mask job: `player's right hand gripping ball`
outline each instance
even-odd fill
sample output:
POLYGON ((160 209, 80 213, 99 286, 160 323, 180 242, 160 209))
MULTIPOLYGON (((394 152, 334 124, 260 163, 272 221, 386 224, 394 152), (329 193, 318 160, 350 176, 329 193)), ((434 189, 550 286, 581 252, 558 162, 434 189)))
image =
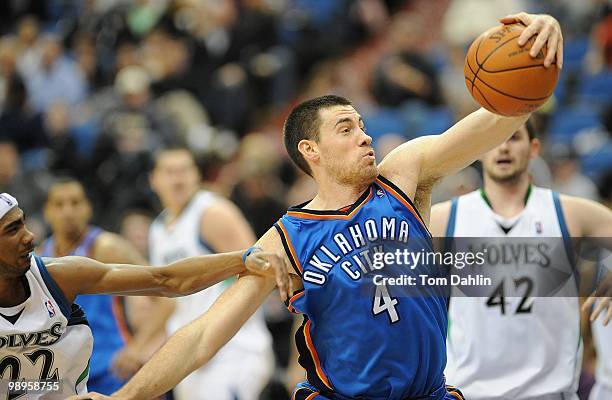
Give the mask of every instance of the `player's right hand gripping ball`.
POLYGON ((518 39, 525 27, 520 24, 512 24, 499 26, 488 30, 478 37, 469 48, 464 65, 465 82, 468 90, 479 104, 490 111, 505 116, 515 116, 533 112, 548 100, 554 91, 560 72, 557 66, 553 64, 548 68, 543 67, 546 54, 546 45, 536 57, 531 57, 528 53, 537 36, 531 37, 527 43, 522 47, 518 45, 518 39))

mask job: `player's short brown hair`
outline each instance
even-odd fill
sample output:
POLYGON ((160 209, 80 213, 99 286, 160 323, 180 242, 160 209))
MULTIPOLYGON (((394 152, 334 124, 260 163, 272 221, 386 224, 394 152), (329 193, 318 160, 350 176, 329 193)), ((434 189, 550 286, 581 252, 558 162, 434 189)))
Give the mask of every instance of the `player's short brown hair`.
POLYGON ((301 103, 292 110, 285 122, 283 130, 284 142, 287 152, 294 163, 303 171, 309 175, 312 175, 311 168, 298 150, 298 143, 303 139, 318 141, 320 124, 319 111, 321 109, 336 106, 352 106, 352 103, 347 99, 343 97, 334 95, 327 95, 305 101, 301 103))

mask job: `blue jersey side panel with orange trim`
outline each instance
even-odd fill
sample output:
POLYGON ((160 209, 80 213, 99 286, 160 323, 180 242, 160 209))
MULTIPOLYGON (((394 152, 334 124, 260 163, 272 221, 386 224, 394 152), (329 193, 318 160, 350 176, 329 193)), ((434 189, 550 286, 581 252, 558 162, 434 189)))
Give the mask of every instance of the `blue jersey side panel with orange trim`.
POLYGON ((445 395, 443 371, 446 363, 447 292, 444 288, 424 287, 417 293, 374 284, 374 275, 387 277, 425 274, 436 276, 443 272, 434 265, 419 264, 410 269, 400 263, 388 263, 381 268, 374 262, 377 253, 394 253, 405 249, 415 252, 432 252, 431 236, 410 199, 388 180, 380 176, 350 209, 342 211, 316 211, 292 207, 275 225, 293 267, 302 278, 304 288, 289 300, 289 310, 304 314, 304 322, 296 335, 296 344, 300 353, 300 363, 305 367, 309 384, 326 397, 337 399, 357 398, 398 400, 412 398, 442 399, 445 395))
MULTIPOLYGON (((119 388, 123 382, 114 376, 110 370, 112 359, 117 351, 125 345, 126 324, 125 326, 123 307, 119 297, 107 295, 83 295, 76 298, 74 302, 80 306, 88 317, 89 324, 94 338, 94 343, 90 366, 88 389, 94 391, 98 391, 104 394, 109 394, 119 388), (97 381, 102 382, 100 387, 96 385, 97 381)), ((103 232, 100 228, 91 227, 77 246, 69 255, 78 256, 90 256, 91 250, 99 234, 103 232)), ((41 257, 54 257, 54 237, 50 236, 43 244, 41 257)))

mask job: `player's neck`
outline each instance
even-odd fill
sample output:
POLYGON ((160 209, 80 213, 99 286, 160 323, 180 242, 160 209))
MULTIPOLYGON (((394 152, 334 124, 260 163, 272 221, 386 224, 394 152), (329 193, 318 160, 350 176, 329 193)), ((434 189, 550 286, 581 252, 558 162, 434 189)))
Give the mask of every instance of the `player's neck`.
POLYGON ((169 203, 163 204, 166 214, 165 221, 166 225, 171 225, 176 221, 191 202, 193 198, 197 193, 197 191, 194 191, 187 201, 179 203, 169 203))
POLYGON ((318 191, 316 196, 311 202, 307 204, 305 208, 316 210, 336 210, 355 203, 367 188, 368 188, 369 184, 359 185, 344 185, 330 182, 318 183, 318 191))
POLYGON ((525 174, 513 182, 498 182, 486 176, 484 178, 484 184, 483 191, 485 199, 493 211, 497 214, 505 218, 510 218, 514 217, 523 211, 526 205, 531 183, 529 174, 525 174))
POLYGON ((0 279, 0 307, 11 307, 16 306, 24 302, 27 298, 28 294, 22 283, 22 278, 20 277, 10 276, 12 277, 4 277, 0 279))
POLYGON ((54 249, 53 249, 55 257, 61 257, 66 256, 72 253, 83 239, 88 229, 87 226, 79 232, 72 234, 61 234, 55 233, 54 236, 54 249))

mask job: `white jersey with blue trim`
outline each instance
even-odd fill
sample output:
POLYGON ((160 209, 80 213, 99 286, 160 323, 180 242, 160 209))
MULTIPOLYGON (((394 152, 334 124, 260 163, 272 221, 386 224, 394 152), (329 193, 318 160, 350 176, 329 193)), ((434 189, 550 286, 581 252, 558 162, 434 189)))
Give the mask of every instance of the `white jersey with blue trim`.
MULTIPOLYGON (((214 253, 202 239, 200 233, 200 228, 202 217, 206 210, 218 201, 218 197, 214 193, 206 191, 199 191, 191 200, 176 220, 170 225, 166 225, 166 211, 162 212, 151 225, 149 236, 150 260, 153 265, 164 265, 188 257, 214 253)), ((176 310, 168 322, 167 329, 170 334, 202 315, 214 302, 228 286, 228 282, 222 282, 192 295, 177 298, 176 310)), ((257 351, 271 349, 271 336, 266 326, 261 312, 257 312, 219 353, 226 351, 257 351)))
POLYGON ((577 295, 577 279, 569 246, 569 237, 558 195, 550 190, 531 186, 523 212, 509 220, 494 213, 482 192, 476 191, 453 199, 446 236, 451 237, 456 251, 469 251, 487 249, 485 267, 501 267, 501 279, 477 294, 484 297, 467 297, 459 295, 454 287, 449 307, 448 360, 446 371, 448 382, 461 388, 467 399, 508 399, 517 400, 557 394, 559 399, 575 399, 582 356, 582 342, 580 336, 580 313, 577 295), (541 275, 552 269, 566 272, 566 280, 561 280, 553 295, 545 296, 538 288, 544 285, 541 275))
MULTIPOLYGON (((612 323, 605 327, 603 324, 604 315, 600 315, 598 319, 592 322, 591 326, 593 341, 597 356, 597 364, 595 374, 596 386, 601 387, 600 391, 605 392, 608 396, 612 396, 612 323)), ((612 274, 612 263, 607 252, 601 261, 598 270, 597 281, 601 281, 603 277, 612 274)), ((604 397, 603 394, 599 397, 591 396, 589 400, 602 400, 612 398, 612 397, 604 397)))
POLYGON ((0 398, 5 399, 50 400, 63 399, 70 395, 87 393, 86 386, 93 343, 93 337, 84 314, 76 304, 69 304, 47 271, 41 258, 32 256, 30 268, 24 276, 23 283, 29 294, 28 298, 19 305, 0 309, 0 398), (9 380, 22 380, 34 382, 45 380, 59 381, 57 388, 52 385, 43 390, 7 396, 9 380))

